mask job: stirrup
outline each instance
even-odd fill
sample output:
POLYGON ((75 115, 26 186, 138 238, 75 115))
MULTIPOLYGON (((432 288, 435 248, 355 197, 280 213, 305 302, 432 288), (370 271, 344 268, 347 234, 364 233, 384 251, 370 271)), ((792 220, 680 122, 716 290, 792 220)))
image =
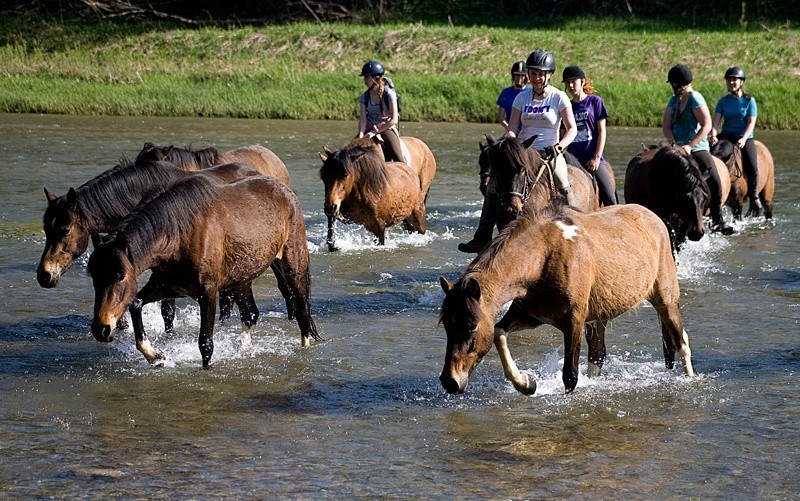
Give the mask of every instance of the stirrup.
POLYGON ((466 243, 458 243, 458 250, 465 253, 479 253, 485 249, 490 243, 490 241, 483 242, 473 239, 466 243))

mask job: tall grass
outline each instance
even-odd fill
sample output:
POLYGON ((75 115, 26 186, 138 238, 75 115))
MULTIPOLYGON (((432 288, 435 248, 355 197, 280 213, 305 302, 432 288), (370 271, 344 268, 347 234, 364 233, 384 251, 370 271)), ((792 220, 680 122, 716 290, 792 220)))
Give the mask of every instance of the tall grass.
POLYGON ((560 69, 569 64, 581 64, 607 103, 612 126, 658 126, 671 91, 664 78, 669 67, 677 63, 689 64, 695 75, 695 88, 704 94, 711 108, 725 90, 722 76, 727 67, 736 64, 748 70, 747 88, 759 102, 759 127, 777 129, 800 129, 800 30, 784 26, 752 32, 686 30, 654 22, 615 19, 566 21, 548 29, 430 26, 419 24, 381 26, 298 24, 228 29, 209 28, 191 29, 152 24, 127 25, 104 22, 91 25, 0 17, 0 110, 10 112, 128 115, 199 116, 311 119, 356 119, 357 97, 364 85, 357 75, 366 59, 383 61, 403 98, 403 120, 492 122, 496 113, 495 100, 500 89, 509 84, 508 71, 513 61, 525 58, 532 49, 546 48, 555 54, 560 69))

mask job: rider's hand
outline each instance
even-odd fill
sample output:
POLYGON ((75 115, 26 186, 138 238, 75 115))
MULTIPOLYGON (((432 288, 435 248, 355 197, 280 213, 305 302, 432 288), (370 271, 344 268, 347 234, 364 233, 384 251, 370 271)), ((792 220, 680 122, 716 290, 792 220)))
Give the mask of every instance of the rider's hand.
POLYGON ((545 147, 544 152, 545 150, 545 156, 547 160, 555 158, 563 152, 563 147, 558 144, 553 145, 545 147))
POLYGON ((692 148, 688 145, 684 145, 680 147, 688 157, 689 155, 690 157, 692 148))

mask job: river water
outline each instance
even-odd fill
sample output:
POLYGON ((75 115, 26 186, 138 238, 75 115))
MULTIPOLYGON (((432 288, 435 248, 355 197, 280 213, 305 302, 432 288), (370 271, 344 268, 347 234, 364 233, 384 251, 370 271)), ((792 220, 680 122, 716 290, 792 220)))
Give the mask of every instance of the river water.
MULTIPOLYGON (((429 233, 421 237, 390 229, 383 249, 361 227, 338 225, 340 253, 327 253, 318 153, 326 145, 340 148, 356 130, 352 123, 251 120, 0 115, 0 457, 1 497, 170 498, 483 498, 796 498, 800 493, 800 344, 797 337, 800 312, 800 132, 758 132, 776 159, 775 225, 757 219, 734 224, 739 233, 729 238, 714 234, 687 245, 679 260, 683 315, 699 376, 690 379, 663 368, 658 321, 648 304, 612 322, 608 338, 609 357, 601 377, 587 380, 584 345, 579 385, 573 394, 563 395, 561 335, 549 326, 513 335, 509 345, 520 367, 536 375, 540 388, 534 396, 521 396, 505 381, 496 352, 489 353, 462 396, 448 396, 438 382, 445 351, 445 334, 437 319, 442 297, 437 277, 459 278, 471 258, 455 248, 470 237, 481 208, 476 176, 478 143, 486 132, 501 133, 495 125, 403 123, 402 134, 417 136, 431 146, 439 167, 428 202, 429 233), (286 162, 306 217, 312 276, 312 307, 324 341, 301 350, 297 325, 289 320, 271 274, 254 283, 261 314, 250 349, 241 349, 238 321, 216 327, 213 369, 202 371, 196 339, 200 319, 195 303, 180 299, 176 333, 165 336, 157 308, 148 306, 144 315, 155 344, 170 357, 166 367, 151 368, 135 349, 131 332, 123 332, 110 344, 97 343, 90 333, 93 293, 84 255, 53 290, 39 288, 34 273, 44 242, 40 219, 46 204, 42 186, 60 194, 137 153, 145 141, 182 146, 230 148, 257 143, 272 149, 286 162)), ((659 138, 659 129, 610 129, 608 157, 615 167, 621 197, 625 164, 642 146, 659 138)))

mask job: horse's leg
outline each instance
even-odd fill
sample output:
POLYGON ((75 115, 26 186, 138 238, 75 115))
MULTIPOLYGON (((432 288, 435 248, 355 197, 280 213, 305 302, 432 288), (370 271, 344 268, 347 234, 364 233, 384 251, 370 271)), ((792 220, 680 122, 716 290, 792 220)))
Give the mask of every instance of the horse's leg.
POLYGON ((142 309, 145 304, 161 300, 175 297, 175 292, 169 289, 162 288, 162 281, 157 273, 153 273, 148 281, 140 290, 137 294, 137 298, 129 309, 136 342, 137 350, 141 352, 150 364, 157 364, 166 358, 162 353, 153 347, 148 338, 143 325, 142 316, 142 309))
POLYGON ((175 298, 168 298, 162 300, 160 305, 161 313, 164 323, 165 333, 172 333, 174 329, 174 322, 176 309, 175 302, 175 298))
MULTIPOLYGON (((252 282, 247 282, 226 290, 239 308, 241 321, 245 328, 249 330, 258 320, 260 313, 257 307, 252 290, 252 282)), ((222 295, 220 290, 220 303, 222 303, 222 295)))
POLYGON ((606 328, 606 321, 599 321, 597 322, 587 323, 585 327, 585 332, 588 349, 588 366, 587 375, 590 377, 596 377, 600 375, 606 356, 605 336, 606 328))
POLYGON ((197 300, 200 307, 200 314, 201 320, 200 331, 198 339, 198 344, 201 355, 203 368, 206 369, 210 368, 210 361, 212 357, 214 348, 213 337, 214 324, 216 313, 217 293, 216 289, 207 287, 206 290, 197 300))
POLYGON ((425 234, 426 230, 426 208, 423 202, 419 202, 411 214, 407 219, 411 224, 414 230, 421 234, 425 234))
MULTIPOLYGON (((301 346, 306 347, 310 345, 309 336, 320 342, 321 340, 311 314, 311 308, 309 298, 310 279, 308 254, 303 235, 302 241, 292 242, 284 247, 281 259, 281 265, 285 279, 286 291, 285 299, 294 313, 301 332, 301 346)), ((296 240, 302 240, 297 235, 293 235, 296 240)))
POLYGON ((333 252, 339 249, 335 246, 334 237, 334 227, 335 219, 333 214, 327 215, 328 228, 326 240, 329 252, 333 252))
POLYGON ((659 316, 662 330, 662 342, 665 359, 665 364, 668 370, 674 368, 674 357, 676 348, 683 364, 686 375, 690 376, 694 376, 694 372, 691 357, 691 351, 688 336, 682 325, 682 320, 677 302, 666 305, 654 304, 659 316))
POLYGON ((500 321, 495 325, 494 338, 494 343, 500 357, 506 379, 512 382, 513 386, 520 392, 527 395, 535 394, 537 386, 536 380, 525 373, 520 372, 508 348, 508 333, 519 330, 534 328, 541 325, 540 321, 524 313, 515 301, 500 321))
POLYGON ((562 379, 565 386, 566 393, 571 393, 577 385, 579 374, 579 363, 581 344, 584 332, 585 316, 573 311, 572 315, 566 322, 562 322, 557 327, 562 331, 564 338, 564 362, 562 374, 562 379))
MULTIPOLYGON (((222 322, 231 317, 235 301, 235 292, 230 289, 223 289, 219 291, 219 321, 222 322)), ((240 315, 242 311, 240 306, 240 315)))
POLYGON ((290 292, 287 287, 281 261, 279 259, 275 259, 270 266, 276 278, 277 285, 286 302, 288 318, 290 320, 294 320, 296 316, 294 309, 294 304, 290 299, 290 292))

